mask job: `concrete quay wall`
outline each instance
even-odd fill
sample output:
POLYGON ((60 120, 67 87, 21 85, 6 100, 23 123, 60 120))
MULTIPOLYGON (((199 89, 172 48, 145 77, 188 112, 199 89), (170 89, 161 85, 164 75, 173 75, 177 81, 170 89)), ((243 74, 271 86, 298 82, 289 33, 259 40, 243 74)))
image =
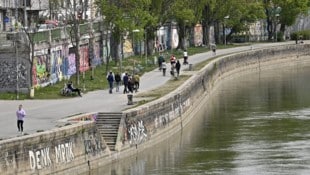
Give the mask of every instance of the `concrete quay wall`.
POLYGON ((186 82, 172 92, 161 98, 140 106, 124 111, 119 127, 115 151, 110 151, 103 138, 99 133, 96 124, 97 113, 85 114, 74 116, 71 120, 72 125, 66 126, 49 131, 0 141, 0 174, 52 174, 79 173, 119 160, 128 156, 136 154, 153 145, 171 137, 175 133, 179 132, 195 117, 195 113, 204 107, 202 101, 208 100, 208 96, 220 81, 228 77, 236 76, 240 73, 259 69, 260 70, 277 67, 279 65, 285 65, 294 64, 298 62, 308 62, 310 65, 310 45, 291 45, 281 46, 258 50, 250 50, 246 52, 239 53, 216 58, 211 61, 203 68, 192 75, 186 82))
POLYGON ((222 56, 212 60, 203 68, 197 72, 193 72, 193 76, 185 83, 169 94, 159 99, 138 107, 124 111, 124 117, 119 128, 118 143, 116 147, 117 151, 122 151, 121 155, 134 154, 139 151, 151 146, 168 138, 175 133, 180 131, 194 117, 196 112, 203 108, 202 103, 217 85, 219 81, 233 76, 237 76, 244 72, 276 68, 279 66, 294 64, 298 62, 308 62, 310 65, 310 45, 287 45, 257 50, 251 50, 244 52, 222 56))

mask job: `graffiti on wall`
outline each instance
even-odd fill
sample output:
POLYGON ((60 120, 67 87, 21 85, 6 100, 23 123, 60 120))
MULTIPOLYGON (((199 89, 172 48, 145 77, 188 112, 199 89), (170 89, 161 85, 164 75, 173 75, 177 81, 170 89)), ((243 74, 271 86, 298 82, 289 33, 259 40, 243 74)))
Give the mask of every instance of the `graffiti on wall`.
POLYGON ((59 145, 55 147, 56 163, 67 163, 72 161, 73 159, 74 161, 73 147, 71 146, 73 146, 72 142, 66 142, 68 143, 60 144, 59 145))
POLYGON ((30 168, 33 170, 36 169, 41 169, 45 167, 49 167, 52 163, 49 153, 49 147, 41 149, 34 151, 30 150, 29 153, 30 168))
POLYGON ((101 152, 105 150, 105 148, 101 143, 101 141, 97 138, 101 138, 94 135, 90 135, 89 137, 84 140, 85 152, 86 154, 95 156, 96 155, 100 154, 101 152))
POLYGON ((147 132, 142 120, 138 120, 137 122, 133 122, 129 125, 130 126, 126 128, 128 128, 129 138, 130 136, 129 141, 130 145, 135 145, 139 144, 143 142, 147 139, 147 132))
POLYGON ((75 59, 75 55, 74 53, 70 53, 67 58, 68 67, 67 74, 68 75, 70 76, 76 73, 76 68, 75 59))
POLYGON ((73 151, 73 143, 71 142, 65 142, 67 143, 58 144, 58 145, 54 147, 55 153, 55 159, 56 160, 52 161, 50 154, 50 148, 48 147, 43 148, 36 150, 29 150, 29 161, 30 167, 32 170, 39 169, 43 169, 52 166, 53 162, 54 162, 57 164, 64 163, 68 163, 74 160, 75 157, 73 151))
POLYGON ((63 63, 63 59, 62 52, 61 48, 53 48, 55 49, 51 49, 51 59, 50 57, 51 65, 51 71, 50 69, 51 78, 50 76, 51 83, 56 83, 58 81, 63 79, 63 72, 61 68, 63 63))
POLYGON ((24 88, 28 87, 28 78, 29 74, 27 68, 28 67, 23 60, 19 60, 17 67, 14 59, 14 61, 10 60, 7 60, 3 59, 5 60, 0 60, 1 69, 0 70, 0 88, 7 89, 11 89, 9 88, 15 89, 16 85, 17 77, 17 69, 18 71, 18 83, 20 88, 24 88))
POLYGON ((81 46, 80 49, 80 70, 81 72, 85 72, 85 71, 89 70, 89 57, 88 46, 84 45, 86 46, 81 46))
POLYGON ((34 57, 33 66, 33 71, 32 69, 33 75, 33 85, 37 86, 41 86, 43 87, 48 85, 49 81, 49 62, 48 62, 49 60, 47 55, 39 55, 34 57))
POLYGON ((185 112, 190 106, 190 98, 188 98, 188 99, 182 102, 176 102, 176 103, 171 105, 171 110, 167 113, 157 116, 154 120, 155 128, 159 128, 164 126, 168 123, 176 118, 181 116, 181 114, 185 112))
POLYGON ((169 115, 167 114, 163 114, 165 115, 161 115, 156 117, 154 122, 155 126, 155 128, 160 128, 158 127, 166 126, 166 125, 169 121, 169 115))
POLYGON ((94 42, 94 51, 93 55, 92 64, 94 66, 102 64, 102 59, 100 57, 100 44, 96 42, 95 44, 94 42))
POLYGON ((194 29, 194 42, 195 46, 202 46, 203 42, 203 35, 202 26, 201 24, 197 24, 194 29))

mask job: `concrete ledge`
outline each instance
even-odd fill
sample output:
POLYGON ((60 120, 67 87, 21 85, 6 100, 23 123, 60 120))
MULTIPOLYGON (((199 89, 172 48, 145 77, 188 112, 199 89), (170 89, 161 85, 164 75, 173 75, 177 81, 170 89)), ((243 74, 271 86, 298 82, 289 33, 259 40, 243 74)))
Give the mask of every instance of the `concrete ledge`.
POLYGON ((163 97, 138 107, 124 111, 118 131, 116 151, 112 152, 107 148, 106 142, 99 133, 95 124, 96 117, 96 113, 84 114, 63 120, 63 122, 69 122, 75 124, 44 132, 16 138, 0 141, 0 173, 3 174, 66 174, 64 173, 74 174, 84 172, 90 169, 107 164, 125 157, 139 153, 143 150, 169 138, 174 134, 181 131, 195 116, 195 115, 203 106, 203 102, 212 91, 223 79, 238 75, 245 72, 260 69, 269 69, 279 65, 286 65, 293 64, 297 62, 306 62, 310 65, 310 45, 289 45, 259 50, 251 50, 247 52, 220 57, 212 61, 199 71, 192 71, 193 75, 183 84, 174 91, 163 97))

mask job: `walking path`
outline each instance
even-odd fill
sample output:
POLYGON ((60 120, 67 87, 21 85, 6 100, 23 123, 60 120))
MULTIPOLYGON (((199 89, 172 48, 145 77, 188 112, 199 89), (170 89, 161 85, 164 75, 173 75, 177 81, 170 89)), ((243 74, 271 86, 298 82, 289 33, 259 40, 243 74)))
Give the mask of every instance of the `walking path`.
MULTIPOLYGON (((37 132, 39 130, 43 130, 45 131, 56 127, 58 120, 77 114, 93 112, 118 112, 128 108, 127 102, 127 95, 122 94, 123 87, 121 87, 120 92, 109 94, 108 89, 89 92, 82 97, 77 97, 68 99, 46 100, 15 100, 11 101, 7 100, 0 100, 0 116, 1 120, 0 125, 0 138, 18 137, 16 117, 15 113, 19 104, 22 104, 27 114, 24 125, 24 132, 29 134, 37 132)), ((167 82, 171 77, 169 73, 170 65, 167 63, 167 73, 165 77, 162 74, 158 69, 154 69, 153 71, 146 73, 140 78, 140 87, 139 91, 143 92, 158 88, 167 82)), ((252 44, 251 46, 243 46, 235 48, 221 49, 217 49, 217 56, 254 49, 270 47, 287 44, 295 44, 294 40, 289 42, 252 44)), ((205 60, 212 58, 214 54, 211 51, 194 55, 189 55, 189 63, 194 65, 205 60)), ((181 72, 189 66, 181 66, 181 72)))

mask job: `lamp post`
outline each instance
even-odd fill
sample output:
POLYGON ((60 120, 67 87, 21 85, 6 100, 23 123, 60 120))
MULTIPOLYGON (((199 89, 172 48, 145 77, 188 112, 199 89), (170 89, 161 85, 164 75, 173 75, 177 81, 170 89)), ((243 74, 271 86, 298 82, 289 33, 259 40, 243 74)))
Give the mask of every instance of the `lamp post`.
POLYGON ((183 27, 183 36, 184 34, 183 39, 183 46, 185 50, 186 48, 186 44, 187 46, 186 39, 186 33, 187 35, 186 30, 186 24, 188 21, 189 20, 184 20, 183 27))
MULTIPOLYGON (((19 53, 18 48, 18 44, 19 34, 19 30, 16 30, 17 29, 19 28, 15 28, 16 31, 15 31, 14 38, 15 44, 14 42, 15 46, 15 53, 16 69, 16 98, 18 101, 19 97, 19 72, 18 61, 19 63, 18 56, 19 58, 18 51, 19 53)), ((16 0, 14 1, 15 5, 15 24, 18 24, 18 1, 16 0)), ((19 25, 15 26, 16 27, 19 25)))
POLYGON ((147 47, 148 49, 147 45, 148 47, 147 40, 147 31, 145 28, 145 50, 144 48, 145 54, 145 63, 147 66, 147 49, 148 51, 147 47))
POLYGON ((281 7, 277 7, 274 9, 275 19, 275 25, 274 30, 275 28, 275 34, 276 36, 273 38, 275 38, 275 42, 277 42, 277 29, 278 22, 281 10, 281 7))
POLYGON ((226 22, 225 22, 228 18, 229 20, 229 16, 230 15, 224 17, 224 43, 225 47, 227 43, 226 36, 226 22))
POLYGON ((279 41, 277 39, 277 31, 278 19, 280 15, 278 13, 274 16, 276 16, 275 31, 275 35, 276 34, 275 38, 276 38, 275 42, 279 41))
POLYGON ((127 35, 123 33, 122 33, 120 37, 121 47, 121 53, 120 68, 120 72, 122 72, 122 62, 124 58, 124 42, 127 38, 127 35))
MULTIPOLYGON (((132 30, 132 49, 134 53, 135 56, 135 46, 134 37, 135 33, 140 32, 140 30, 139 29, 136 29, 132 30)), ((141 51, 140 50, 140 52, 141 52, 141 51)))

